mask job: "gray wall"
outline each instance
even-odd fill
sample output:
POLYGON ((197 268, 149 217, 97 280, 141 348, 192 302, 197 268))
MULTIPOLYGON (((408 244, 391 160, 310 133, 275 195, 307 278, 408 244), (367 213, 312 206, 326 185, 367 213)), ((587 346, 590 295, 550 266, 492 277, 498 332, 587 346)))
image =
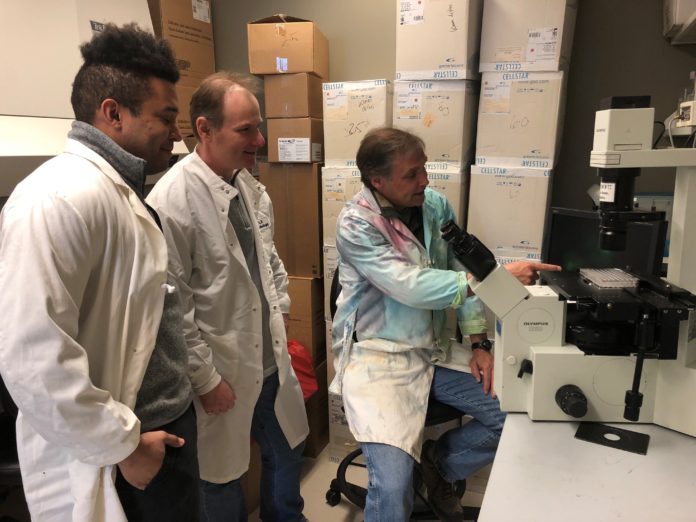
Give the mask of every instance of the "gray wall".
MULTIPOLYGON (((656 119, 663 120, 675 109, 678 98, 685 87, 693 87, 688 73, 696 67, 696 52, 693 46, 671 46, 662 36, 662 2, 658 0, 580 0, 569 79, 565 122, 560 159, 554 177, 552 205, 587 209, 591 203, 585 191, 597 181, 596 171, 588 166, 595 112, 600 98, 613 95, 650 94, 656 111, 656 119)), ((396 9, 396 0, 213 0, 213 10, 217 69, 248 71, 246 22, 281 12, 315 21, 330 42, 330 81, 394 78, 396 9)), ((673 191, 674 169, 650 169, 643 172, 636 182, 636 191, 673 191)))

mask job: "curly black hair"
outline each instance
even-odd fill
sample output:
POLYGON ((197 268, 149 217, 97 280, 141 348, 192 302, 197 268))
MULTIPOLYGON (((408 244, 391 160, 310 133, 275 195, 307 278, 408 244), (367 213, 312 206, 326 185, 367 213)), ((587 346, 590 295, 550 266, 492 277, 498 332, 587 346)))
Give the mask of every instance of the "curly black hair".
POLYGON ((137 24, 133 23, 118 27, 113 24, 107 24, 102 32, 80 47, 84 62, 76 76, 73 85, 71 100, 76 119, 91 124, 97 111, 103 100, 111 97, 134 114, 138 114, 144 100, 150 93, 149 78, 156 77, 174 84, 179 80, 179 74, 171 47, 166 40, 157 39, 150 33, 139 28, 137 24))

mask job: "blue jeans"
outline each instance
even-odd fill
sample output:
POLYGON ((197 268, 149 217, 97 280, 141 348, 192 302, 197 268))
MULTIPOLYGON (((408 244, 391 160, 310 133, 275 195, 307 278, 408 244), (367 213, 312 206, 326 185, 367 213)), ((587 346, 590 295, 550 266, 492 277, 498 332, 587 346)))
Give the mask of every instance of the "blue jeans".
POLYGON ((461 427, 455 428, 445 433, 436 441, 434 449, 434 463, 441 475, 451 482, 463 479, 489 464, 493 462, 502 431, 506 414, 500 410, 499 400, 484 394, 482 383, 477 383, 471 374, 436 366, 431 389, 431 398, 460 410, 473 418, 461 427))
MULTIPOLYGON (((260 513, 260 517, 264 522, 283 521, 291 522, 306 520, 302 514, 304 502, 300 492, 300 478, 303 462, 304 441, 293 449, 289 445, 275 415, 274 406, 279 384, 277 372, 264 380, 263 386, 254 410, 251 429, 251 435, 259 445, 262 459, 260 513)), ((248 520, 240 479, 223 484, 217 484, 201 480, 201 520, 205 522, 240 522, 248 520)))
MULTIPOLYGON (((477 383, 471 374, 436 366, 430 393, 431 398, 460 410, 474 418, 462 426, 446 432, 436 441, 434 449, 434 463, 443 477, 450 482, 463 479, 489 464, 493 461, 505 419, 505 413, 500 410, 499 401, 483 394, 483 383, 477 383)), ((409 520, 413 505, 413 493, 412 480, 414 459, 402 450, 392 446, 374 443, 361 443, 368 470, 368 490, 365 513, 365 522, 403 521, 409 520)))
POLYGON ((368 473, 368 491, 364 515, 365 522, 384 522, 405 521, 409 519, 413 506, 413 458, 403 450, 387 444, 361 442, 361 448, 366 462, 368 473))

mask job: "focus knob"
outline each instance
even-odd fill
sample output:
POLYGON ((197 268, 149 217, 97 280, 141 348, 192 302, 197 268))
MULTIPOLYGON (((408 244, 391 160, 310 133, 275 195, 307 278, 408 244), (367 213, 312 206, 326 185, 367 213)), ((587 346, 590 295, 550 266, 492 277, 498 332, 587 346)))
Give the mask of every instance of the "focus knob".
POLYGON ((583 392, 578 386, 570 384, 559 387, 555 395, 556 402, 563 412, 575 418, 580 418, 586 415, 587 411, 587 400, 583 392))

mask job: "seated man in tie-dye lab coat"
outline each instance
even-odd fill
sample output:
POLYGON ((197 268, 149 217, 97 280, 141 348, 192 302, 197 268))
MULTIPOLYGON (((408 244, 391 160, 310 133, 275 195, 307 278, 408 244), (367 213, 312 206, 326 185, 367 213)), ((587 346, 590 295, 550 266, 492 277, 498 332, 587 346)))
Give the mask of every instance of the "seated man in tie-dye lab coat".
MULTIPOLYGON (((492 387, 493 361, 483 305, 469 289, 467 275, 440 234, 441 225, 456 217, 444 196, 428 188, 425 147, 420 138, 399 129, 381 128, 369 132, 362 141, 356 157, 364 187, 345 207, 338 219, 336 244, 339 256, 338 268, 342 287, 333 324, 333 348, 337 373, 330 390, 342 394, 347 419, 352 433, 361 444, 370 475, 364 520, 408 520, 413 507, 413 461, 420 461, 430 503, 441 520, 461 520, 464 513, 452 485, 492 462, 505 418, 492 387), (450 345, 444 334, 446 308, 456 307, 459 329, 472 341, 471 373, 435 366, 450 345), (435 442, 422 443, 426 411, 429 397, 467 413, 474 418, 463 426, 448 431, 435 442)), ((557 266, 531 262, 516 262, 505 266, 524 284, 532 284, 538 277, 538 270, 559 270, 557 266)))

